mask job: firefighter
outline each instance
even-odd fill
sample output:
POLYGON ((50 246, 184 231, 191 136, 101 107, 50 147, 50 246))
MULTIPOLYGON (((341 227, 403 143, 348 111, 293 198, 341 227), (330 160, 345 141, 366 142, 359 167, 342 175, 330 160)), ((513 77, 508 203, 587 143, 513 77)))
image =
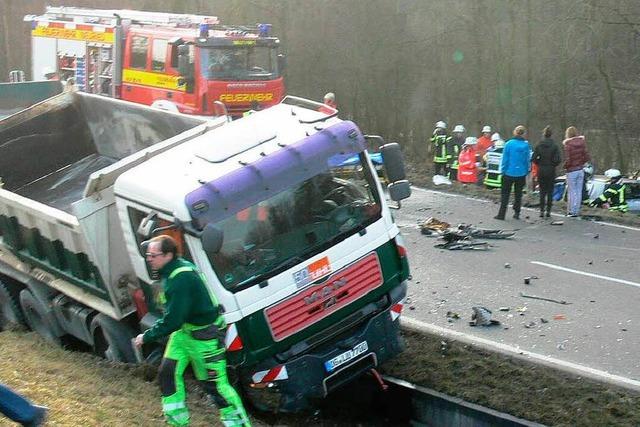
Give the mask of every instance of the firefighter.
POLYGON ((223 426, 251 426, 240 398, 235 390, 229 383, 227 378, 224 339, 226 325, 219 306, 215 298, 206 287, 204 277, 193 264, 179 256, 177 242, 169 235, 161 235, 143 243, 147 264, 163 278, 163 291, 160 295, 160 301, 165 304, 164 316, 149 329, 135 338, 135 345, 139 347, 143 344, 153 342, 169 336, 159 372, 159 379, 162 397, 163 410, 167 424, 177 426, 189 425, 189 411, 185 404, 186 395, 183 373, 190 363, 197 379, 201 381, 204 389, 213 399, 218 407, 223 426))
POLYGON ((491 138, 492 130, 491 126, 485 125, 481 130, 482 135, 477 139, 477 143, 475 148, 480 160, 482 159, 489 148, 493 147, 493 142, 491 138))
POLYGON ((461 148, 465 141, 464 135, 466 131, 463 125, 459 124, 454 127, 452 134, 454 135, 450 139, 447 145, 447 162, 449 170, 449 177, 452 181, 457 180, 458 166, 458 158, 461 148))
POLYGON ((458 162, 459 164, 458 177, 458 181, 465 184, 477 182, 477 171, 476 150, 477 138, 471 137, 467 137, 460 153, 458 162))
POLYGON ((451 137, 447 135, 447 124, 443 121, 438 121, 435 126, 432 136, 430 140, 434 148, 434 158, 433 158, 435 170, 435 175, 448 175, 447 160, 447 146, 451 137))
POLYGON ((608 204, 610 211, 628 212, 628 206, 625 198, 626 184, 623 183, 623 178, 619 170, 615 169, 610 169, 605 172, 605 176, 609 179, 609 183, 605 189, 604 193, 594 200, 589 203, 589 206, 593 207, 608 204))
POLYGON ((484 159, 486 166, 486 173, 484 179, 485 186, 489 188, 500 188, 502 183, 502 176, 500 172, 500 165, 504 146, 504 142, 498 133, 494 133, 491 138, 494 146, 487 151, 484 159))
POLYGON ((335 99, 335 95, 333 92, 329 92, 324 95, 323 102, 324 105, 319 108, 318 111, 319 111, 326 114, 332 114, 336 113, 337 108, 337 104, 335 99))

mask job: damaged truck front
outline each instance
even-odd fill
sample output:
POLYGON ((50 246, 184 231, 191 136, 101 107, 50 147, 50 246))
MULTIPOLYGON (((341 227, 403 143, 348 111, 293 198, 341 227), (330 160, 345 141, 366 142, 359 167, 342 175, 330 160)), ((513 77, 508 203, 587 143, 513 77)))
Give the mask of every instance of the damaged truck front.
MULTIPOLYGON (((229 364, 246 395, 256 403, 294 412, 397 354, 402 348, 398 320, 405 296, 408 273, 406 250, 365 147, 367 141, 355 124, 318 111, 319 104, 291 97, 276 106, 235 121, 198 123, 197 119, 146 109, 140 110, 144 126, 122 124, 133 117, 128 112, 106 121, 101 114, 118 108, 102 108, 92 95, 75 96, 76 112, 91 115, 78 132, 86 137, 75 142, 52 131, 29 144, 29 133, 0 128, 0 138, 15 145, 0 149, 23 154, 8 162, 4 188, 0 192, 0 299, 5 317, 26 318, 29 325, 55 342, 68 333, 93 345, 95 351, 117 360, 134 361, 130 338, 153 323, 163 311, 157 299, 159 285, 146 263, 139 244, 153 235, 167 232, 176 238, 185 257, 193 261, 207 278, 207 286, 224 308, 228 326, 225 343, 229 364), (343 167, 345 158, 359 157, 358 167, 343 167), (71 151, 65 143, 79 144, 71 151)), ((391 199, 398 201, 410 195, 397 143, 382 145, 391 199)), ((56 122, 71 130, 72 124, 61 117, 56 122)), ((145 357, 155 352, 153 348, 144 348, 145 357)))

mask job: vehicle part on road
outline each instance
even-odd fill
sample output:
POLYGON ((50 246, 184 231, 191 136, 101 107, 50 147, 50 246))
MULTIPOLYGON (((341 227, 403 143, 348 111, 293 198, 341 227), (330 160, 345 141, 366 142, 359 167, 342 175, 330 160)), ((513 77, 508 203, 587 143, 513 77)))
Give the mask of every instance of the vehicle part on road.
POLYGON ((555 226, 563 225, 564 223, 564 221, 558 220, 557 221, 553 221, 549 224, 555 226))
POLYGON ((510 238, 514 236, 517 230, 512 230, 490 229, 477 228, 470 224, 458 224, 458 230, 469 235, 473 237, 489 239, 505 239, 510 238))
POLYGON ((490 246, 487 242, 477 242, 472 240, 461 240, 442 243, 433 246, 440 249, 455 250, 488 250, 490 246))
POLYGON ((491 317, 492 312, 488 308, 477 306, 472 307, 473 312, 471 317, 472 319, 469 323, 470 326, 489 326, 500 325, 500 322, 496 320, 492 320, 491 317))
POLYGON ((433 217, 430 217, 424 221, 420 225, 421 230, 426 229, 433 231, 440 232, 444 232, 450 228, 450 224, 446 222, 437 219, 433 217))
POLYGON ((558 300, 550 298, 543 297, 532 295, 528 295, 521 292, 520 291, 520 296, 526 298, 534 299, 552 302, 564 305, 567 305, 572 304, 566 301, 562 300, 558 300))

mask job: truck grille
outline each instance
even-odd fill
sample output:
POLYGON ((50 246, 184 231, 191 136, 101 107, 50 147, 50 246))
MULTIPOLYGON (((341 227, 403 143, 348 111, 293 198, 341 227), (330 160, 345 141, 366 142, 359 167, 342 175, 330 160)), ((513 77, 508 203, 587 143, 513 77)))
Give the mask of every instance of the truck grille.
POLYGON ((377 254, 374 252, 333 274, 329 278, 311 286, 301 292, 266 309, 265 312, 274 340, 279 341, 324 318, 381 285, 383 283, 382 274, 377 254))

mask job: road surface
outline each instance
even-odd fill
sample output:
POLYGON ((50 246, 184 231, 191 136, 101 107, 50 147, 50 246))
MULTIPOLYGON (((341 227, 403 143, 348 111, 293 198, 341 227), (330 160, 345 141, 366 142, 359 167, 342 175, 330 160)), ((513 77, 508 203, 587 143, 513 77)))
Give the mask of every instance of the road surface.
POLYGON ((518 349, 575 366, 629 379, 640 384, 640 282, 640 229, 558 216, 540 220, 537 210, 523 209, 520 220, 511 219, 512 211, 507 212, 507 221, 494 220, 498 207, 494 202, 413 187, 413 195, 402 203, 402 208, 394 213, 408 248, 412 279, 409 285, 409 301, 402 314, 407 320, 479 339, 490 346, 518 349), (421 234, 418 224, 431 216, 452 224, 469 223, 485 228, 519 229, 514 239, 490 241, 493 246, 487 251, 450 251, 433 248, 438 239, 421 234), (500 321, 502 325, 490 327, 472 327, 468 323, 471 318, 472 306, 483 306, 493 311, 493 319, 500 321), (522 297, 520 293, 566 302, 566 304, 522 297), (447 312, 459 313, 460 319, 448 319, 447 312), (524 284, 524 277, 537 276, 529 285, 524 284), (563 221, 564 225, 551 225, 552 221, 563 221))

